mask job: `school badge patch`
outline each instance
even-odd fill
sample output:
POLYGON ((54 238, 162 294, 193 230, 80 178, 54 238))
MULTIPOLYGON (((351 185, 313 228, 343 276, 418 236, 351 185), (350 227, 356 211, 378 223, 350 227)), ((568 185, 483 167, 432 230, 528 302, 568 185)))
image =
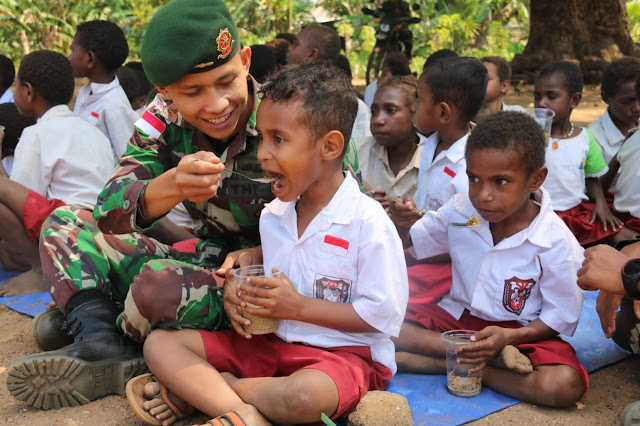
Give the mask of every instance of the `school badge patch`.
POLYGON ((349 303, 350 299, 350 292, 352 283, 351 280, 332 277, 321 274, 316 274, 314 286, 314 298, 321 299, 341 303, 349 303))
POLYGON ((532 289, 536 282, 534 279, 524 280, 515 277, 505 280, 503 295, 503 305, 506 310, 515 314, 518 315, 523 311, 526 301, 530 295, 532 289))
POLYGON ((230 32, 228 28, 220 30, 218 37, 216 38, 217 50, 221 53, 217 57, 217 59, 225 59, 232 51, 235 40, 232 40, 230 32))

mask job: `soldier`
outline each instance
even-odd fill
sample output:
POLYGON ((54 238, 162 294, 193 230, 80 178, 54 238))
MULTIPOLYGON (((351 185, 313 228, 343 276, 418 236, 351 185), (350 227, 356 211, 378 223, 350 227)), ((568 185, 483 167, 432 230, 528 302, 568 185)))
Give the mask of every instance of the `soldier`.
MULTIPOLYGON (((141 53, 145 74, 160 92, 135 125, 128 147, 99 198, 93 213, 69 208, 56 210, 42 228, 40 251, 46 283, 59 309, 47 312, 33 328, 37 342, 52 334, 43 350, 61 349, 24 358, 11 366, 7 381, 11 394, 37 408, 81 405, 110 393, 124 394, 125 381, 145 369, 140 343, 154 327, 214 330, 227 325, 222 304, 222 262, 233 251, 259 245, 258 219, 264 203, 273 199, 269 184, 253 182, 231 171, 258 178, 264 175, 256 158, 259 136, 255 129, 255 112, 258 106, 257 84, 249 74, 251 50, 242 46, 237 30, 225 5, 219 0, 176 0, 161 7, 148 26, 141 53), (180 202, 184 204, 195 222, 196 253, 184 253, 142 234, 180 202), (61 321, 74 341, 60 337, 61 321), (52 369, 38 368, 48 364, 52 369)), ((357 164, 355 151, 347 166, 354 172, 357 164)), ((230 255, 230 265, 234 264, 237 254, 230 255)))

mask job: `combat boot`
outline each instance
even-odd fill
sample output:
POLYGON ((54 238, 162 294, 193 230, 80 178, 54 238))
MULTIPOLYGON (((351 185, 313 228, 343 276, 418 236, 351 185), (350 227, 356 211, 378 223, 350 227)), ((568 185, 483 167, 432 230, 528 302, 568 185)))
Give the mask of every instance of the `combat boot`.
POLYGON ((58 308, 47 310, 37 315, 32 322, 32 336, 36 344, 41 351, 52 351, 74 343, 73 336, 68 329, 65 316, 58 308))
POLYGON ((10 366, 7 376, 7 387, 11 395, 36 408, 47 409, 81 405, 110 394, 125 396, 126 382, 133 377, 148 371, 146 364, 142 355, 142 345, 126 337, 116 326, 116 319, 120 312, 118 306, 106 295, 96 290, 85 290, 73 296, 67 305, 67 325, 75 342, 59 350, 42 353, 23 358, 10 366))

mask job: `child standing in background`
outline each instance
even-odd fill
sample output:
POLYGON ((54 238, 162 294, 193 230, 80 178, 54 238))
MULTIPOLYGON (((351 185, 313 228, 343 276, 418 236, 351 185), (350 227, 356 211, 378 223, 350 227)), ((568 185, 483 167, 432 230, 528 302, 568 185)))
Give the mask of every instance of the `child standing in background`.
POLYGON ((543 187, 550 193, 553 207, 582 245, 590 244, 607 239, 611 242, 632 238, 637 234, 623 227, 623 222, 612 214, 605 199, 599 177, 605 175, 608 169, 596 140, 589 131, 573 124, 571 114, 582 98, 583 76, 577 65, 567 61, 557 61, 549 64, 542 68, 535 82, 534 94, 535 106, 539 108, 547 108, 556 112, 552 123, 551 136, 546 154, 546 162, 549 172, 543 187), (593 203, 586 204, 591 199, 593 203))
POLYGON ((75 77, 86 77, 90 80, 86 85, 79 89, 73 113, 86 121, 98 127, 103 134, 110 140, 113 153, 113 165, 125 151, 128 141, 133 132, 133 124, 138 117, 131 105, 115 73, 128 57, 128 46, 123 32, 116 24, 106 21, 97 20, 83 23, 78 26, 71 45, 72 54, 68 57, 73 67, 75 77))

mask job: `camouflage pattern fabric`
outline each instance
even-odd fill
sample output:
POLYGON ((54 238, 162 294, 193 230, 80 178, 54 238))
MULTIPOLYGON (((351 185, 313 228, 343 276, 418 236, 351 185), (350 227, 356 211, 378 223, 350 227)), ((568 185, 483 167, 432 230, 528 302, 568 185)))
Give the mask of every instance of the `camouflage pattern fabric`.
MULTIPOLYGON (((113 300, 124 303, 124 311, 117 321, 125 334, 142 341, 154 327, 214 330, 227 323, 222 307, 221 291, 216 285, 211 272, 220 266, 229 252, 259 245, 259 216, 265 203, 273 199, 269 184, 254 182, 224 171, 216 197, 202 203, 183 202, 195 224, 194 235, 200 239, 196 253, 182 253, 142 234, 156 222, 143 227, 138 224, 138 218, 145 219, 144 192, 149 181, 176 166, 182 157, 203 150, 215 153, 229 170, 235 170, 251 177, 264 177, 257 157, 259 138, 255 126, 256 111, 259 101, 256 93, 257 83, 249 81, 253 113, 245 129, 234 137, 223 141, 213 140, 184 121, 174 104, 158 95, 137 122, 127 150, 100 195, 93 213, 67 207, 55 210, 41 229, 40 249, 44 278, 53 298, 64 312, 68 300, 80 290, 97 289, 109 294, 113 300)), ((345 169, 359 176, 358 158, 354 144, 351 140, 344 160, 345 169)))

